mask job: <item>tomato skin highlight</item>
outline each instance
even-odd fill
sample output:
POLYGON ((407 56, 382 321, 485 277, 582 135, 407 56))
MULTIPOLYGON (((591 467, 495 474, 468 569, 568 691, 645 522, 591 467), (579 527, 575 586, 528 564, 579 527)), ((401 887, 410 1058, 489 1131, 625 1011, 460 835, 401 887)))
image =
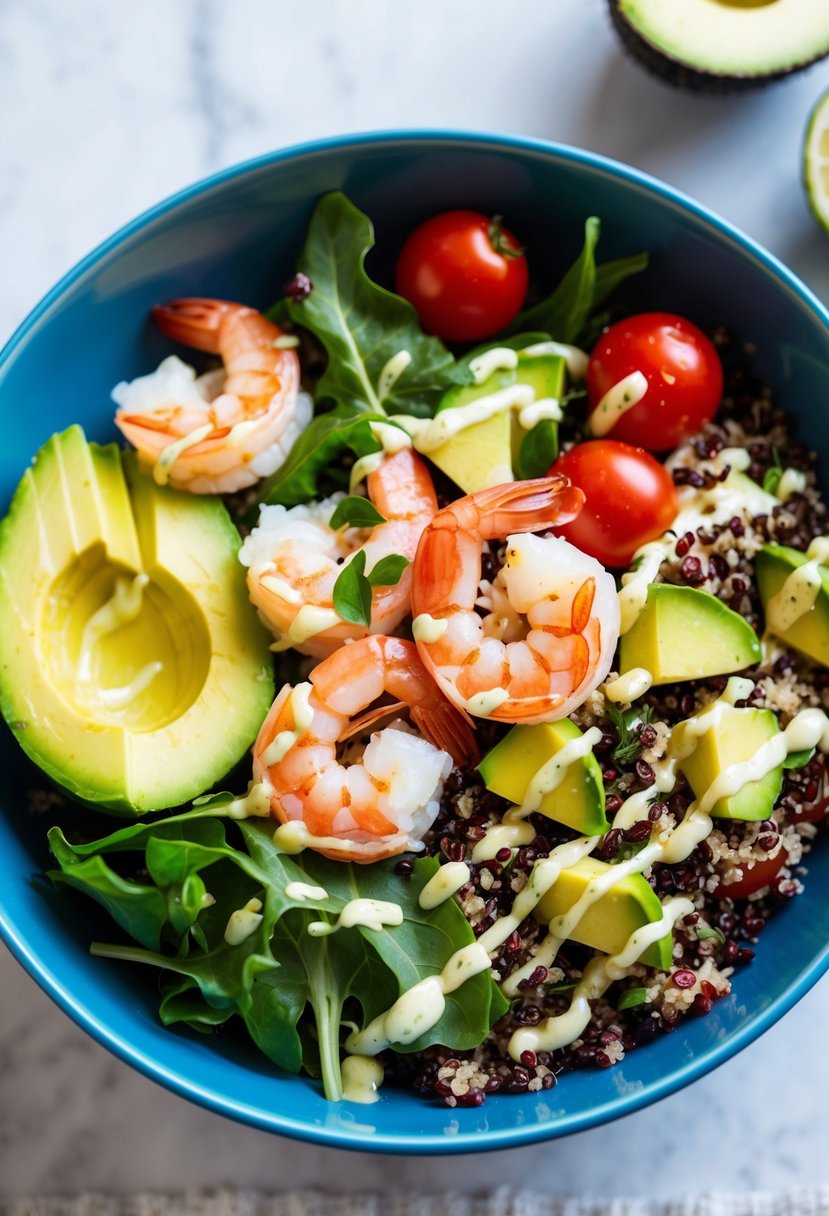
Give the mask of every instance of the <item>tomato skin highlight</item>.
POLYGON ((586 496, 586 503, 575 520, 556 529, 557 533, 604 565, 617 568, 627 566, 636 550, 642 545, 661 536, 671 525, 678 511, 677 493, 672 478, 665 468, 646 451, 615 440, 597 439, 578 444, 556 460, 549 472, 565 474, 586 496))
POLYGON ((396 290, 416 308, 424 331, 449 341, 477 341, 490 337, 513 321, 523 305, 528 285, 527 263, 518 241, 501 223, 477 211, 455 210, 436 215, 413 230, 402 247, 396 268, 396 290))
POLYGON ((601 335, 590 357, 586 379, 590 408, 594 410, 605 394, 618 382, 635 371, 641 371, 649 383, 643 398, 619 417, 609 432, 614 438, 657 452, 675 447, 711 421, 717 410, 723 393, 723 369, 716 349, 703 332, 685 318, 666 313, 643 313, 616 323, 601 335))

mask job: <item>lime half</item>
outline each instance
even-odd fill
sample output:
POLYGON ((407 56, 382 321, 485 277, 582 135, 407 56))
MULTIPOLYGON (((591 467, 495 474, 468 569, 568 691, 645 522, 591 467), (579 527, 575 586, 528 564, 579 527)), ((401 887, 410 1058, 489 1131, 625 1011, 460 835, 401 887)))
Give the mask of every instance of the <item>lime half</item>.
POLYGON ((829 234, 829 88, 821 96, 813 109, 807 126, 804 145, 804 182, 810 207, 818 221, 825 231, 829 234))

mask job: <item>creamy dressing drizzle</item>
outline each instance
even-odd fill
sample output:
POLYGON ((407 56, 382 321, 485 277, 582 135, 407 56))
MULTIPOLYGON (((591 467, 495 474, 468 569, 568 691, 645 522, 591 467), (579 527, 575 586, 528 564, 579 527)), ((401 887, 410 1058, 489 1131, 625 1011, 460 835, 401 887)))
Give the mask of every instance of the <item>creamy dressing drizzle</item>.
POLYGON ((507 690, 500 687, 491 689, 481 691, 464 701, 464 708, 473 715, 481 717, 488 717, 510 697, 507 690))
POLYGON ((329 936, 340 929, 361 926, 378 932, 385 926, 398 926, 403 923, 403 911, 399 904, 375 899, 357 898, 346 903, 340 913, 336 922, 320 921, 311 922, 306 930, 310 936, 317 937, 329 936))
POLYGON ((386 398, 400 377, 412 362, 412 355, 408 350, 402 349, 389 359, 382 369, 378 378, 377 394, 381 402, 386 398))
POLYGON ((153 478, 157 485, 163 486, 168 483, 172 469, 180 457, 185 451, 201 442, 211 434, 214 429, 213 424, 209 423, 196 428, 189 434, 165 446, 157 458, 152 471, 153 478))
POLYGON ((303 682, 296 685, 291 692, 289 700, 292 714, 295 724, 294 729, 279 732, 265 750, 262 757, 265 765, 269 767, 280 762, 305 731, 309 729, 313 721, 314 713, 309 700, 314 687, 308 682, 303 682))
POLYGON ((553 341, 543 341, 529 346, 521 351, 522 355, 529 356, 559 356, 564 359, 571 379, 575 382, 581 382, 585 379, 587 367, 589 362, 589 355, 578 347, 553 341))
POLYGON ((776 492, 776 497, 784 504, 794 493, 803 493, 807 486, 807 478, 805 472, 787 467, 782 474, 776 492))
POLYGON ((807 550, 807 555, 811 560, 793 570, 787 577, 779 590, 766 604, 766 625, 770 631, 779 635, 784 633, 813 608, 823 584, 819 568, 829 563, 829 538, 819 537, 813 540, 807 550))
POLYGON ((130 682, 124 685, 105 689, 95 684, 93 658, 95 646, 102 639, 136 620, 142 609, 144 592, 150 581, 146 573, 140 573, 131 580, 117 578, 111 597, 91 615, 83 628, 77 663, 77 680, 79 688, 79 699, 83 702, 96 701, 113 710, 124 709, 140 696, 164 668, 160 661, 151 661, 139 670, 130 682))
POLYGON ((518 352, 512 348, 504 347, 495 347, 483 352, 469 362, 469 367, 476 385, 484 384, 495 372, 502 370, 515 370, 518 365, 518 352))
POLYGON ((341 624, 342 620, 335 610, 306 603, 296 613, 288 629, 279 640, 270 645, 270 651, 280 653, 306 641, 310 637, 341 624))
POLYGON ((224 932, 224 939, 226 943, 232 946, 240 945, 256 931, 263 921, 262 910, 262 901, 257 898, 251 898, 244 907, 233 912, 230 916, 224 932))
POLYGON ((282 350, 295 349, 300 345, 299 338, 294 334, 285 333, 280 335, 274 340, 273 345, 275 349, 282 350))
POLYGON ((412 439, 407 431, 398 426, 371 420, 368 425, 373 436, 381 445, 381 450, 359 458, 352 467, 349 478, 349 492, 353 493, 357 486, 380 467, 385 456, 412 446, 412 439))
POLYGON ((448 619, 437 619, 426 613, 421 613, 414 618, 412 624, 412 633, 415 641, 421 641, 431 644, 440 640, 448 629, 448 619))
POLYGON ((251 818, 269 818, 271 813, 271 800, 273 793, 273 787, 267 782, 252 782, 245 795, 230 802, 216 807, 216 813, 229 818, 240 820, 251 818))
POLYGON ((633 702, 645 694, 653 684, 653 676, 646 668, 634 667, 624 674, 606 684, 604 690, 606 698, 611 702, 623 704, 633 702))
POLYGON ((512 409, 521 410, 535 403, 535 390, 531 385, 513 384, 465 405, 442 410, 431 419, 419 419, 408 416, 395 416, 395 421, 399 421, 408 432, 417 451, 427 454, 439 448, 463 430, 512 409))
POLYGON ((646 394, 649 386, 647 379, 641 371, 634 371, 613 386, 606 392, 588 418, 588 428, 593 436, 602 437, 612 430, 619 418, 641 401, 646 394))
POLYGON ((534 775, 528 784, 523 801, 519 809, 522 816, 526 816, 539 809, 545 796, 559 787, 565 779, 569 767, 574 763, 590 755, 593 748, 602 738, 602 730, 597 727, 592 727, 582 735, 569 741, 552 756, 534 775))
POLYGON ((753 514, 770 513, 779 501, 741 475, 740 458, 749 456, 745 449, 723 449, 716 461, 723 467, 730 465, 731 471, 725 481, 706 489, 679 493, 682 508, 671 525, 671 530, 658 539, 643 546, 633 555, 636 567, 623 575, 619 599, 622 635, 632 627, 645 605, 649 586, 655 581, 662 563, 673 550, 677 537, 689 531, 693 533, 700 527, 726 523, 734 516, 740 517, 745 513, 753 514))
MULTIPOLYGON (((318 836, 310 832, 302 820, 291 820, 280 825, 273 834, 273 841, 281 851, 292 855, 299 854, 307 848, 313 848, 318 850, 335 849, 339 852, 361 855, 361 846, 341 837, 331 836, 318 836)), ((410 851, 420 851, 425 847, 421 841, 411 840, 402 833, 389 839, 389 849, 403 844, 410 851)))
POLYGON ((448 862, 443 864, 423 888, 419 896, 419 906, 425 910, 434 909, 449 899, 470 880, 471 872, 468 865, 463 862, 448 862))
POLYGON ((327 891, 323 887, 298 881, 286 884, 285 891, 285 895, 290 899, 302 901, 308 900, 319 901, 327 898, 327 891))
POLYGON ((378 1091, 384 1081, 384 1068, 375 1058, 350 1054, 343 1059, 342 1066, 343 1099, 361 1104, 373 1104, 379 1100, 378 1091))
POLYGON ((263 575, 260 579, 260 585, 279 597, 285 602, 291 604, 302 604, 302 595, 287 582, 274 575, 263 575))

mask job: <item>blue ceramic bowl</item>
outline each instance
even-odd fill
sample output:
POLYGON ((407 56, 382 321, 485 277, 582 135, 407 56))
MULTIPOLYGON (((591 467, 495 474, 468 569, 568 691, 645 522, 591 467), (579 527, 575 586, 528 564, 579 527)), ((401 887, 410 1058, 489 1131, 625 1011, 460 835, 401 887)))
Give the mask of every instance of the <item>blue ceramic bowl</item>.
MULTIPOLYGON (((182 294, 226 297, 265 306, 292 272, 314 202, 322 192, 340 187, 375 219, 378 235, 374 272, 387 272, 403 235, 418 221, 446 207, 469 206, 505 216, 551 281, 579 247, 583 218, 591 212, 603 217, 602 259, 646 248, 652 255, 651 269, 631 288, 630 305, 683 312, 705 327, 723 321, 756 344, 756 369, 775 387, 780 405, 801 416, 800 434, 829 458, 829 413, 816 407, 829 398, 829 313, 790 272, 733 228, 681 195, 629 168, 577 150, 516 138, 424 132, 347 137, 272 154, 199 183, 144 214, 97 249, 62 280, 26 320, 0 356, 0 412, 4 441, 0 454, 0 510, 34 452, 50 433, 76 420, 101 441, 114 438, 110 390, 117 381, 151 370, 169 347, 146 321, 154 302, 182 294)), ((665 1096, 712 1069, 756 1038, 799 999, 829 966, 829 848, 820 845, 810 859, 806 891, 764 931, 757 959, 735 977, 734 990, 707 1018, 693 1020, 610 1070, 575 1073, 550 1092, 489 1101, 481 1109, 452 1111, 407 1092, 386 1089, 376 1106, 330 1105, 309 1080, 281 1076, 239 1036, 225 1033, 212 1039, 166 1030, 158 1023, 155 978, 143 969, 89 957, 88 942, 111 932, 110 923, 87 902, 53 893, 36 877, 47 864, 46 817, 25 814, 20 793, 24 764, 7 730, 0 731, 0 858, 0 932, 19 961, 65 1011, 117 1055, 185 1097, 259 1127, 331 1145, 408 1153, 478 1151, 542 1140, 602 1123, 665 1096)))

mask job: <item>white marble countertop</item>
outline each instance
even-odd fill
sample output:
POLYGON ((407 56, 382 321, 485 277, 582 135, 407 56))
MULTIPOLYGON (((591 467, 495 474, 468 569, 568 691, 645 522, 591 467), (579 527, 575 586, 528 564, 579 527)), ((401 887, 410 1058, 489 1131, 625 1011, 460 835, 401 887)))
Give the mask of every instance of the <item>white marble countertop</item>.
MULTIPOLYGON (((676 94, 621 58, 605 17, 603 0, 515 0, 507 7, 492 0, 420 0, 408 5, 377 0, 323 0, 294 7, 278 0, 148 0, 130 6, 101 0, 5 0, 0 10, 0 342, 57 277, 92 246, 135 213, 190 181, 234 161, 307 138, 376 127, 444 126, 492 129, 562 140, 626 160, 686 190, 760 239, 829 299, 829 243, 807 214, 799 182, 800 139, 808 108, 829 80, 825 66, 763 93, 727 100, 676 94)), ((476 1159, 389 1159, 295 1144, 227 1122, 178 1099, 127 1068, 79 1031, 0 949, 0 1198, 26 1193, 238 1186, 273 1188, 476 1190, 501 1184, 609 1196, 808 1186, 827 1181, 825 1118, 829 1057, 821 1040, 829 1014, 829 977, 759 1043, 692 1088, 616 1124, 555 1143, 476 1159)))

